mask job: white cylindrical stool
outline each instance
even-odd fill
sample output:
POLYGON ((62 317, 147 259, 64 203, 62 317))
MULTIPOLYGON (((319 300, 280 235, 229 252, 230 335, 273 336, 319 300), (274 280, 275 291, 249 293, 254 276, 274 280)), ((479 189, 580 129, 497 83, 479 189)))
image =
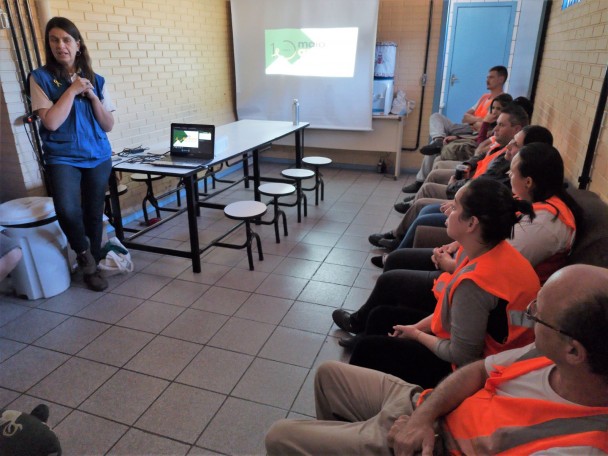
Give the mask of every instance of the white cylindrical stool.
POLYGON ((56 219, 52 198, 46 197, 26 197, 0 204, 0 224, 6 228, 5 234, 18 242, 22 250, 23 258, 11 274, 16 293, 31 300, 52 297, 66 290, 70 285, 70 274, 67 256, 67 240, 56 219))

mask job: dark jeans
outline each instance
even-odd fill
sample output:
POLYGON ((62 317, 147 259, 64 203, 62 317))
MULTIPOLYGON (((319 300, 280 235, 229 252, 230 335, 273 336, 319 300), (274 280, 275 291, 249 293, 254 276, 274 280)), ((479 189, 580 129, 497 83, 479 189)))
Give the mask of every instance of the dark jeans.
POLYGON ((351 321, 357 333, 364 332, 370 312, 379 306, 396 306, 407 307, 421 311, 425 315, 431 314, 435 308, 436 302, 432 289, 435 279, 442 273, 436 270, 431 260, 432 249, 402 249, 389 254, 386 260, 384 271, 379 277, 366 303, 356 312, 351 315, 351 321))
POLYGON ((398 377, 410 383, 422 386, 424 388, 432 388, 452 371, 451 364, 440 359, 431 351, 421 344, 415 341, 388 337, 388 333, 393 331, 393 326, 397 324, 405 325, 414 324, 426 316, 424 312, 406 307, 380 306, 372 311, 368 319, 365 335, 359 339, 354 348, 350 360, 350 364, 378 370, 398 377))
POLYGON ((80 168, 68 165, 46 165, 52 188, 54 205, 60 226, 64 232, 72 249, 77 253, 83 252, 90 247, 93 257, 99 262, 103 225, 103 215, 105 196, 112 165, 112 161, 109 159, 94 168, 80 168))

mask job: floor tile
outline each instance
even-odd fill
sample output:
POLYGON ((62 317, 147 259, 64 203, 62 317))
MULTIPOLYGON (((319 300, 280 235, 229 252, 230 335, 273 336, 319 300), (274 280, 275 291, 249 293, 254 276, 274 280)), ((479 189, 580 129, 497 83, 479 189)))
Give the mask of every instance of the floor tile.
POLYGON ((189 445, 181 443, 136 429, 131 428, 112 448, 107 454, 109 456, 145 456, 156 455, 179 456, 188 454, 189 449, 189 445))
POLYGON ((362 267, 367 259, 367 252, 362 252, 337 248, 334 248, 329 254, 326 259, 324 263, 335 264, 345 266, 349 266, 358 268, 362 267))
POLYGON ((140 416, 160 395, 168 385, 167 381, 130 371, 121 370, 109 380, 81 405, 79 406, 80 410, 104 417, 119 422, 132 425, 140 416))
POLYGON ((273 274, 266 278, 262 284, 257 288, 256 292, 261 294, 294 300, 296 299, 309 280, 296 277, 285 276, 283 275, 273 274))
POLYGON ((202 267, 202 271, 199 273, 194 273, 191 268, 187 269, 176 278, 180 279, 203 284, 212 285, 214 284, 232 268, 226 266, 208 263, 205 263, 202 267))
POLYGON ((238 397, 273 406, 289 409, 293 402, 309 370, 305 368, 292 365, 264 359, 256 358, 232 392, 232 396, 238 397))
POLYGON ((254 358, 252 356, 207 346, 198 354, 182 372, 175 381, 202 388, 226 394, 230 393, 250 365, 254 358))
POLYGON ((55 327, 68 318, 68 316, 37 309, 32 309, 27 312, 14 319, 0 328, 0 337, 3 337, 26 343, 30 343, 37 339, 55 327))
POLYGON ((118 322, 119 325, 148 332, 159 333, 185 310, 180 307, 167 304, 146 301, 118 322))
POLYGON ((214 286, 210 288, 207 292, 196 301, 195 301, 191 307, 196 309, 205 310, 226 315, 233 315, 236 311, 247 299, 251 293, 249 292, 214 286))
POLYGON ((187 309, 162 332, 163 335, 201 344, 208 342, 228 319, 228 317, 214 313, 192 309, 187 309))
POLYGON ((285 417, 286 412, 280 409, 235 398, 229 398, 212 421, 198 441, 197 445, 227 454, 244 455, 265 455, 264 437, 269 427, 277 420, 285 417))
POLYGON ((266 341, 274 329, 273 325, 236 318, 232 317, 208 343, 211 346, 239 352, 255 356, 262 346, 266 341))
POLYGON ((235 314, 236 317, 258 321, 273 324, 278 324, 294 302, 289 299, 280 298, 258 294, 252 294, 248 299, 235 314))
POLYGON ((310 281, 299 296, 298 300, 335 307, 340 307, 348 293, 349 287, 342 285, 338 285, 324 282, 310 281))
POLYGON ((0 363, 4 361, 9 358, 16 353, 27 346, 26 344, 6 339, 0 338, 0 363))
POLYGON ((14 409, 11 407, 7 406, 11 403, 20 396, 20 393, 3 388, 0 387, 0 409, 8 408, 9 409, 14 409))
POLYGON ((305 279, 310 279, 322 263, 317 261, 312 261, 296 258, 287 257, 283 259, 279 266, 273 271, 277 274, 285 275, 295 277, 299 277, 305 279))
POLYGON ((36 345, 46 348, 70 354, 75 354, 110 327, 106 324, 76 317, 71 317, 52 330, 44 336, 36 341, 36 345))
POLYGON ((48 299, 45 303, 41 304, 38 308, 40 309, 73 315, 88 305, 101 297, 99 293, 88 289, 71 287, 61 294, 48 299))
MULTIPOLYGON (((173 278, 177 277, 187 269, 192 264, 190 259, 168 256, 163 256, 156 261, 155 261, 143 269, 142 272, 149 274, 173 278)), ((184 241, 188 239, 187 235, 185 239, 177 239, 181 241, 184 241)))
POLYGON ((78 411, 73 411, 68 417, 57 426, 54 430, 61 442, 63 454, 68 455, 98 455, 105 454, 121 437, 128 429, 126 426, 86 413, 78 411))
POLYGON ((293 248, 289 253, 288 257, 298 258, 307 260, 323 262, 331 250, 331 247, 325 246, 320 246, 309 244, 300 243, 293 248))
POLYGON ((0 327, 11 321, 30 310, 30 308, 26 306, 15 304, 8 302, 2 302, 0 305, 0 327))
POLYGON ((216 284, 218 286, 252 292, 268 277, 268 273, 257 271, 250 271, 246 274, 240 269, 233 269, 222 277, 216 284))
POLYGON ((29 346, 16 354, 7 360, 0 364, 0 386, 11 389, 23 392, 27 390, 67 360, 70 356, 41 348, 29 346))
POLYGON ((144 299, 148 299, 161 289, 164 286, 171 281, 171 278, 158 275, 152 275, 141 272, 132 275, 131 277, 113 290, 114 293, 144 299))
POLYGON ((211 419, 226 399, 224 395, 184 385, 172 384, 161 395, 134 425, 139 428, 168 437, 193 444, 197 439, 211 419))
POLYGON ((202 346, 188 342, 162 336, 157 336, 133 358, 125 365, 125 368, 146 374, 170 380, 175 379, 183 369, 194 357, 202 348, 202 346))
POLYGON ((84 358, 120 367, 122 366, 144 347, 155 335, 149 333, 120 327, 113 326, 78 353, 78 356, 84 358))
POLYGON ((332 264, 322 264, 319 268, 311 280, 349 286, 352 286, 359 273, 360 269, 347 266, 332 264))
POLYGON ((258 356, 269 359, 282 362, 309 368, 311 367, 326 336, 303 331, 282 327, 277 327, 275 331, 263 347, 258 356))
POLYGON ((77 358, 72 358, 57 369, 28 391, 29 394, 54 402, 65 405, 72 408, 76 407, 90 395, 109 378, 115 373, 117 369, 113 367, 95 362, 77 358))
POLYGON ((333 308, 326 306, 311 303, 296 301, 284 317, 280 324, 284 327, 298 329, 315 333, 327 334, 331 327, 332 323, 331 315, 333 308))
POLYGON ((175 305, 184 307, 188 307, 202 295, 207 290, 207 286, 192 282, 181 280, 173 280, 150 298, 151 300, 175 305))
POLYGON ((144 301, 141 299, 111 293, 107 293, 78 312, 76 316, 80 317, 112 324, 117 322, 124 317, 144 301))

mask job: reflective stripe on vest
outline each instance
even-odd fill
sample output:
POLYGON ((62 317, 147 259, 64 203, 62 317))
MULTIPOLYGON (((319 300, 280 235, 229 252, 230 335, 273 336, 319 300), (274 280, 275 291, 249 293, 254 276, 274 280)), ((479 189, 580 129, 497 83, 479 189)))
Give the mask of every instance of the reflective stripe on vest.
POLYGON ((579 446, 589 446, 608 451, 608 407, 587 407, 574 404, 558 403, 544 400, 495 395, 497 386, 533 371, 553 365, 545 356, 516 362, 507 367, 499 367, 486 382, 484 388, 462 402, 460 406, 445 417, 443 429, 445 442, 451 454, 495 454, 512 455, 527 454, 552 448, 579 446))

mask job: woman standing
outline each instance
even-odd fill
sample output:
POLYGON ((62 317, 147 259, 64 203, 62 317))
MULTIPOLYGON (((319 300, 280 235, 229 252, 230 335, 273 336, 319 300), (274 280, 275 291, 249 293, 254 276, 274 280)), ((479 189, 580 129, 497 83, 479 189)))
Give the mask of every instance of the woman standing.
POLYGON ((49 176, 54 204, 59 223, 77 257, 78 264, 83 273, 86 284, 93 290, 102 291, 109 285, 97 270, 97 264, 100 260, 104 199, 111 168, 111 148, 106 132, 110 132, 114 124, 112 112, 115 108, 106 90, 104 78, 93 72, 89 55, 82 36, 76 26, 68 18, 54 17, 48 22, 45 32, 45 51, 46 65, 32 72, 30 80, 30 88, 33 110, 41 119, 40 134, 43 144, 45 170, 49 176))

